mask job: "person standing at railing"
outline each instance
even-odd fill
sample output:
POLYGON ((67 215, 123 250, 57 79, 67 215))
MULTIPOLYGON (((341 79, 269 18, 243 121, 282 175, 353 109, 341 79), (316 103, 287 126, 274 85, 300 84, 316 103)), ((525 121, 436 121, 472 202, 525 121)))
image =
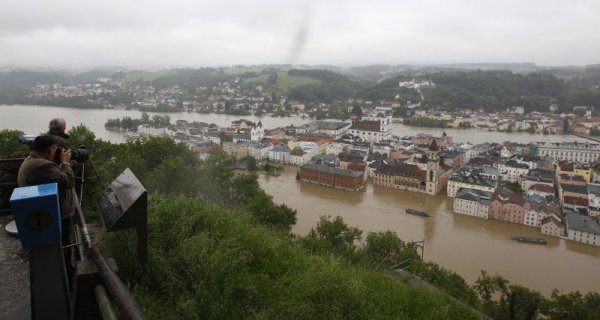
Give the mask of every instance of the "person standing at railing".
POLYGON ((61 208, 62 232, 63 245, 69 244, 69 237, 72 227, 72 219, 75 213, 76 207, 76 200, 74 196, 75 177, 69 161, 71 157, 70 150, 62 149, 60 155, 60 164, 56 164, 53 160, 57 154, 58 142, 55 137, 48 135, 42 135, 35 138, 33 145, 33 150, 27 158, 23 162, 19 170, 17 179, 19 187, 23 187, 51 183, 57 183, 59 191, 61 208))

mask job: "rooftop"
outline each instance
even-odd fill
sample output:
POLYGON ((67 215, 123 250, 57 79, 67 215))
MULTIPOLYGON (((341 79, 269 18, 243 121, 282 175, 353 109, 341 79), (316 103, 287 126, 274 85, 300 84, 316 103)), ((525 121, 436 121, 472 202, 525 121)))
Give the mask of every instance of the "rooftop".
POLYGON ((585 232, 597 235, 600 235, 600 224, 598 221, 598 219, 587 216, 585 216, 570 212, 567 212, 566 218, 568 229, 578 231, 585 232))

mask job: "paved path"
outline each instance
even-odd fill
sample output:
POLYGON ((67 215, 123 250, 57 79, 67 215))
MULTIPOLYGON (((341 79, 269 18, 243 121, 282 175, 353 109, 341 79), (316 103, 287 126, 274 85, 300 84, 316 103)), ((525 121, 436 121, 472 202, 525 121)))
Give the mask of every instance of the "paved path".
POLYGON ((22 250, 18 238, 9 235, 5 231, 5 226, 12 220, 12 216, 3 216, 0 216, 0 315, 0 319, 15 320, 30 319, 29 290, 29 271, 28 256, 26 252, 22 250))

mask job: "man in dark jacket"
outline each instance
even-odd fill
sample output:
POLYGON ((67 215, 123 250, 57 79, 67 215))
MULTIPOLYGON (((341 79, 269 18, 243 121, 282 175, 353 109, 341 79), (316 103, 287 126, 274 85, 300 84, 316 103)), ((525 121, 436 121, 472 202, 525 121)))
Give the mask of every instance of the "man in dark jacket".
POLYGON ((57 145, 62 148, 69 147, 68 140, 69 136, 66 132, 66 121, 62 118, 53 118, 49 123, 49 128, 48 135, 54 136, 57 141, 57 145))
POLYGON ((53 160, 57 151, 57 139, 53 136, 47 135, 43 135, 35 138, 33 145, 34 151, 31 152, 29 157, 24 160, 19 170, 17 179, 19 187, 30 186, 56 182, 58 186, 60 198, 61 210, 61 216, 63 228, 63 244, 68 243, 68 237, 71 230, 72 221, 76 208, 76 200, 74 196, 74 191, 75 179, 73 171, 69 163, 71 156, 70 150, 62 149, 60 156, 60 164, 56 164, 53 160))

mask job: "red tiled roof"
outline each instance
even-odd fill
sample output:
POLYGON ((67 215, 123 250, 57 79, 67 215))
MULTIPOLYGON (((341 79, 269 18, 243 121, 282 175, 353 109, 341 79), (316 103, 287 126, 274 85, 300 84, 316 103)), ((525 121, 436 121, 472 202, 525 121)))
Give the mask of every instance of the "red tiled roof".
POLYGON ((294 148, 296 149, 292 150, 291 155, 298 156, 303 156, 305 153, 302 149, 298 148, 294 148))
POLYGON ((420 180, 425 181, 427 172, 426 170, 421 170, 417 165, 407 164, 403 164, 397 165, 383 165, 378 169, 375 172, 379 174, 416 178, 420 180))
POLYGON ((364 172, 366 167, 366 164, 364 163, 348 163, 347 168, 349 170, 364 172))
POLYGON ((563 180, 577 181, 584 182, 586 181, 582 176, 576 175, 563 174, 565 173, 561 174, 560 175, 560 179, 563 180))
POLYGON ((376 132, 380 131, 380 122, 378 121, 373 121, 363 120, 361 121, 355 121, 351 126, 349 129, 352 130, 371 131, 375 131, 376 132))
POLYGON ((520 195, 515 193, 502 190, 497 190, 497 191, 493 193, 492 199, 492 203, 494 201, 498 201, 504 204, 511 203, 515 204, 519 206, 523 207, 525 203, 525 201, 524 197, 520 195))
POLYGON ((555 192, 553 187, 545 184, 534 184, 529 188, 536 191, 537 191, 549 193, 555 194, 553 193, 555 192))
POLYGON ((580 197, 569 196, 565 196, 564 195, 563 200, 564 203, 578 206, 582 206, 587 207, 589 204, 588 199, 587 199, 580 197))

